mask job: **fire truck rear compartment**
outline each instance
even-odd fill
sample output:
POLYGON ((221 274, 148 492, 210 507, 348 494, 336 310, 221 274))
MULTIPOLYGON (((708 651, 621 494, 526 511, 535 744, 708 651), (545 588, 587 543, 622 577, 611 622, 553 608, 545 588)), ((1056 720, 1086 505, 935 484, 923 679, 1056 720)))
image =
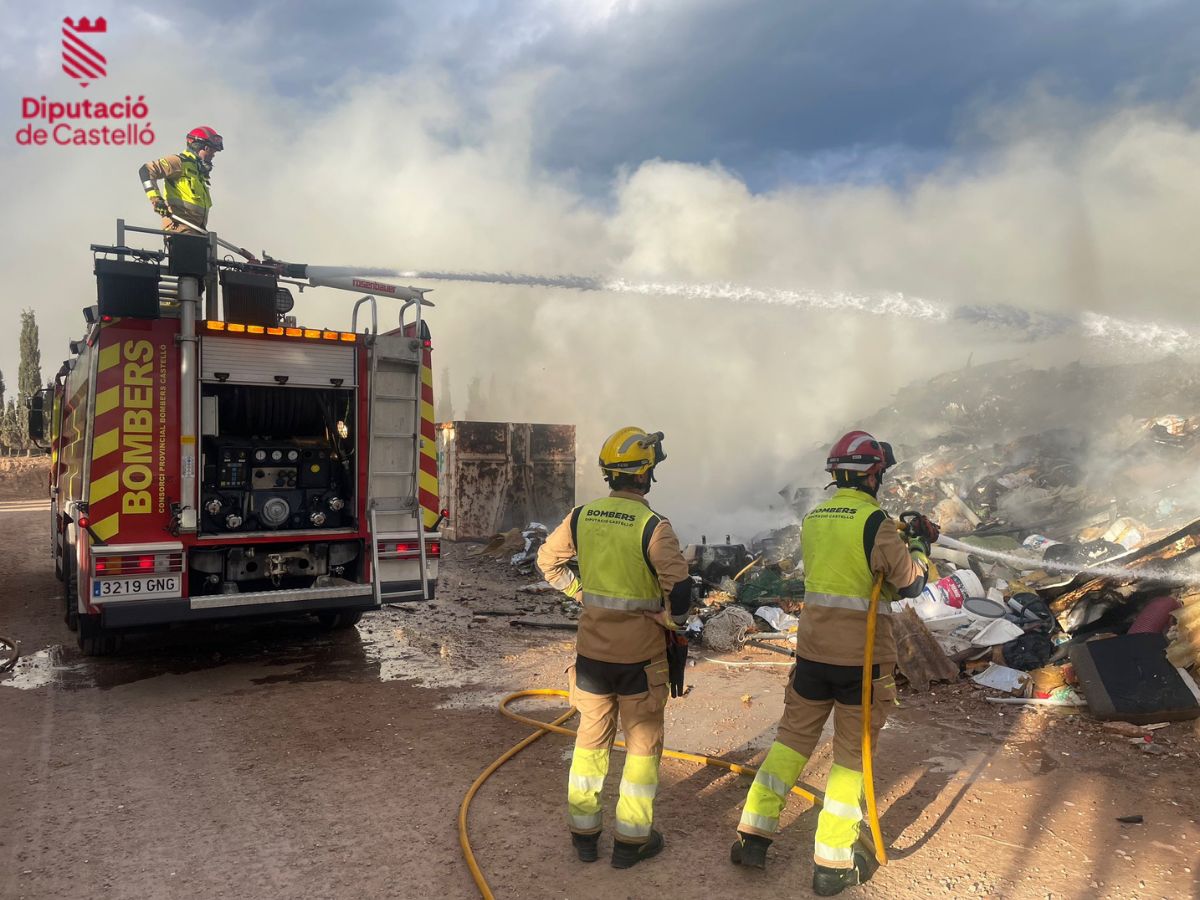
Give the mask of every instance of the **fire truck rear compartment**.
POLYGON ((272 534, 289 531, 338 529, 354 526, 355 450, 354 391, 350 389, 217 384, 202 385, 202 464, 200 526, 201 535, 272 534))

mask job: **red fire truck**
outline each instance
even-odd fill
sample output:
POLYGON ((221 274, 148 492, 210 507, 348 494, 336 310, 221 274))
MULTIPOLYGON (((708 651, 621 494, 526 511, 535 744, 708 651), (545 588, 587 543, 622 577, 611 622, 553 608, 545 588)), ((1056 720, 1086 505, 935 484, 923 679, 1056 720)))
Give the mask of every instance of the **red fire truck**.
POLYGON ((30 432, 50 444, 51 527, 56 574, 64 585, 65 619, 86 655, 112 654, 128 629, 165 623, 287 614, 313 614, 327 628, 346 628, 385 602, 430 599, 436 586, 441 543, 429 330, 422 313, 424 290, 345 270, 258 260, 235 261, 223 248, 238 250, 215 235, 167 235, 165 251, 128 246, 131 233, 164 234, 118 222, 115 245, 93 245, 98 301, 84 310, 87 328, 50 388, 32 398, 30 432), (359 292, 349 332, 296 321, 290 287, 331 287, 359 292), (380 332, 377 297, 399 300, 399 326, 380 332))

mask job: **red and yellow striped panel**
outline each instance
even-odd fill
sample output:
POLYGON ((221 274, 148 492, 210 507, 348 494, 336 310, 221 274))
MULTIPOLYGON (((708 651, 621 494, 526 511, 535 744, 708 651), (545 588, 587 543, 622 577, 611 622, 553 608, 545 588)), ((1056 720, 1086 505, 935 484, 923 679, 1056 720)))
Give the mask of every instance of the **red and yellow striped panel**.
POLYGON ((420 403, 421 453, 419 463, 418 495, 425 527, 432 528, 440 515, 437 456, 437 444, 434 415, 433 381, 430 350, 426 348, 422 352, 420 403))
POLYGON ((121 364, 120 335, 112 324, 102 326, 99 341, 92 450, 91 480, 88 494, 89 510, 93 533, 103 540, 110 541, 120 531, 120 433, 122 412, 120 408, 121 364))
POLYGON ((96 379, 93 412, 92 458, 87 495, 92 532, 102 541, 132 542, 162 540, 171 519, 171 505, 178 497, 179 439, 178 430, 178 353, 175 341, 178 319, 118 319, 102 325, 97 345, 96 379))

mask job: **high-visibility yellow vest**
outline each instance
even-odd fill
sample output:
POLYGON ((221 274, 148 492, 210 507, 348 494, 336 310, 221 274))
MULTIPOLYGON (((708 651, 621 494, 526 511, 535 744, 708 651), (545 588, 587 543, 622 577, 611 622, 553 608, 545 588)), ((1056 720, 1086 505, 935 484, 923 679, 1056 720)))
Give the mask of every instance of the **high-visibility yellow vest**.
POLYGON ((172 208, 196 214, 205 215, 212 205, 208 182, 197 156, 192 151, 185 151, 178 154, 182 165, 182 173, 179 177, 165 180, 165 189, 167 202, 172 208))
POLYGON ((645 555, 648 540, 660 518, 644 504, 624 498, 609 497, 600 499, 579 508, 573 528, 575 544, 579 561, 583 604, 587 607, 629 612, 656 611, 663 607, 661 586, 645 555))
MULTIPOLYGON (((802 529, 802 547, 805 583, 805 604, 867 612, 874 579, 864 543, 864 534, 868 518, 882 509, 874 497, 857 489, 841 488, 829 499, 816 507, 804 518, 802 529)), ((881 601, 896 599, 895 589, 885 583, 881 601)), ((879 612, 886 615, 890 610, 887 603, 881 602, 879 612)))

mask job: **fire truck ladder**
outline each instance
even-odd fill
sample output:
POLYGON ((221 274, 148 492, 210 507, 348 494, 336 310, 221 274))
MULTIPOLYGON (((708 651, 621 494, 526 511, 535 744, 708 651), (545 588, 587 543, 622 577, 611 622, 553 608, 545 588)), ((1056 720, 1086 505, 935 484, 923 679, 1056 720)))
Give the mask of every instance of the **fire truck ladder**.
MULTIPOLYGON (((415 596, 428 601, 427 548, 423 517, 418 495, 421 431, 420 395, 421 385, 422 345, 418 337, 403 334, 403 312, 400 333, 378 334, 375 297, 366 295, 355 304, 352 328, 357 331, 357 312, 363 303, 369 302, 372 320, 371 336, 368 341, 370 372, 369 406, 368 509, 373 570, 373 592, 376 605, 388 600, 415 596), (420 570, 420 588, 415 590, 383 592, 379 566, 380 559, 379 536, 411 531, 414 527, 418 543, 420 570)), ((420 302, 411 301, 417 307, 415 335, 420 333, 420 302)))

